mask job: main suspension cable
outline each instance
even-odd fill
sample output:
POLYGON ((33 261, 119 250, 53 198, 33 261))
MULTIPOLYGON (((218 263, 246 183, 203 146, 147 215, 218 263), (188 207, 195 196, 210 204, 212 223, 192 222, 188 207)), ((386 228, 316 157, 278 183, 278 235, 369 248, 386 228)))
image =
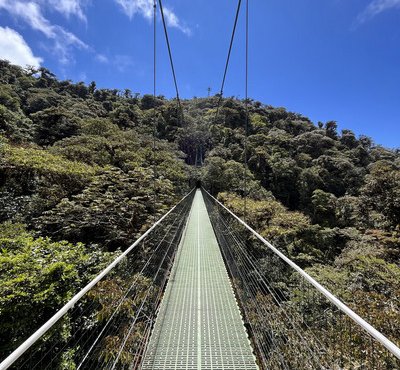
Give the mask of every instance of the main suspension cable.
POLYGON ((180 98, 175 69, 173 60, 171 48, 169 39, 167 27, 165 19, 163 6, 162 4, 162 0, 159 0, 159 3, 162 20, 163 24, 164 32, 166 40, 168 51, 171 69, 172 71, 174 82, 178 107, 181 113, 181 117, 183 118, 183 111, 180 98))
POLYGON ((219 113, 220 105, 221 104, 223 95, 226 78, 228 70, 231 53, 237 26, 242 0, 238 0, 238 3, 235 17, 234 24, 231 36, 229 48, 224 71, 219 97, 217 105, 217 109, 215 117, 214 122, 216 121, 219 113))

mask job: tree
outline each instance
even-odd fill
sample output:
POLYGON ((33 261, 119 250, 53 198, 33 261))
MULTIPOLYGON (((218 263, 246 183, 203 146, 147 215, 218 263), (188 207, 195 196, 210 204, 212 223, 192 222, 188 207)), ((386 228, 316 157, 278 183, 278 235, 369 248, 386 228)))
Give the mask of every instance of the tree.
POLYGON ((57 155, 51 154, 47 151, 29 147, 16 147, 6 143, 1 145, 0 168, 0 222, 7 219, 20 220, 26 223, 30 223, 32 218, 40 215, 43 211, 53 207, 63 198, 79 191, 90 181, 95 172, 94 168, 79 162, 71 161, 57 155))
POLYGON ((226 183, 224 183, 224 179, 222 175, 223 174, 224 164, 225 163, 223 159, 219 157, 212 157, 208 159, 207 158, 203 172, 202 178, 203 184, 206 188, 210 190, 212 194, 217 194, 225 189, 226 183))
MULTIPOLYGON (((153 195, 152 174, 148 169, 138 168, 128 173, 116 168, 109 168, 104 170, 98 175, 93 180, 80 194, 72 196, 70 200, 65 198, 53 209, 45 213, 36 220, 36 227, 44 235, 50 235, 57 240, 67 240, 73 242, 80 241, 89 244, 100 244, 103 250, 125 249, 144 229, 148 227, 153 219, 154 212, 152 199, 153 195)), ((174 199, 172 192, 172 185, 168 180, 158 179, 156 183, 157 189, 163 190, 157 198, 156 213, 163 213, 166 207, 172 206, 174 199)))
POLYGON ((319 189, 324 186, 322 178, 321 179, 319 168, 315 166, 311 166, 306 168, 301 171, 298 180, 297 185, 299 193, 300 199, 300 206, 303 210, 308 211, 312 214, 311 207, 311 197, 314 190, 319 189))
POLYGON ((324 226, 331 226, 335 224, 335 218, 336 198, 333 194, 325 192, 319 189, 315 189, 312 194, 311 200, 313 208, 313 222, 318 223, 324 226))
POLYGON ((97 82, 93 81, 89 84, 88 89, 89 93, 93 95, 96 90, 96 83, 97 82))
MULTIPOLYGON (((100 253, 98 249, 92 248, 88 251, 82 243, 72 244, 64 241, 54 242, 48 238, 36 238, 21 225, 8 223, 2 223, 0 229, 0 357, 4 358, 43 324, 85 284, 110 258, 108 254, 100 253)), ((56 343, 68 334, 69 323, 65 318, 63 328, 50 339, 56 343)))
POLYGON ((36 88, 31 88, 33 89, 29 89, 26 99, 26 101, 23 108, 26 113, 30 114, 38 112, 50 108, 54 108, 62 103, 63 97, 58 94, 54 90, 41 88, 40 89, 36 88))
POLYGON ((138 125, 141 118, 141 114, 140 110, 136 105, 126 104, 120 104, 109 114, 113 122, 121 128, 130 128, 134 127, 138 125))
POLYGON ((89 93, 89 87, 88 87, 83 83, 85 82, 79 82, 75 84, 69 84, 66 89, 70 94, 71 96, 83 99, 87 98, 89 93))
POLYGON ((370 172, 365 178, 365 183, 361 189, 362 199, 368 208, 383 215, 384 219, 384 223, 379 226, 379 218, 374 226, 383 227, 390 230, 398 229, 400 224, 400 168, 390 161, 382 160, 375 163, 370 166, 370 172))
POLYGON ((359 197, 346 195, 347 196, 340 197, 336 199, 336 208, 335 213, 336 223, 340 228, 361 226, 363 224, 364 216, 363 218, 360 211, 361 207, 361 201, 359 197))
POLYGON ((361 169, 354 166, 350 159, 343 155, 338 153, 332 154, 330 155, 323 155, 314 161, 314 164, 319 167, 319 174, 324 184, 321 188, 328 192, 332 193, 336 196, 342 196, 346 194, 356 194, 363 181, 363 172, 361 169))
POLYGON ((10 110, 6 107, 0 104, 0 133, 7 137, 12 141, 18 143, 27 142, 32 140, 34 128, 32 121, 28 118, 23 115, 21 111, 14 112, 10 110))
POLYGON ((358 143, 354 133, 350 130, 342 130, 342 134, 340 138, 340 142, 344 145, 350 149, 353 149, 357 147, 358 143))
POLYGON ((37 78, 36 86, 40 88, 46 88, 55 86, 57 82, 56 76, 51 71, 44 67, 39 67, 37 71, 40 75, 38 79, 37 78))
POLYGON ((19 112, 20 106, 20 99, 18 95, 12 88, 10 85, 0 85, 0 105, 4 106, 11 111, 15 112, 19 112))
POLYGON ((164 104, 162 99, 163 98, 159 97, 154 98, 152 95, 146 94, 142 96, 141 103, 141 109, 143 110, 147 110, 155 108, 163 105, 164 104))
POLYGON ((39 145, 52 145, 57 141, 67 137, 73 136, 78 133, 79 123, 78 125, 79 120, 70 113, 61 108, 56 108, 52 107, 31 115, 33 121, 36 125, 35 140, 39 145))
POLYGON ((350 241, 340 256, 334 261, 333 265, 317 265, 307 270, 310 274, 353 309, 362 317, 368 318, 368 322, 395 342, 400 334, 398 322, 398 315, 399 305, 396 299, 400 292, 400 269, 397 265, 384 260, 378 246, 372 239, 363 237, 357 240, 350 241))
MULTIPOLYGON (((312 226, 309 218, 300 212, 291 212, 280 203, 270 197, 269 199, 246 199, 246 222, 249 224, 276 247, 285 254, 302 266, 308 266, 313 263, 322 261, 324 256, 319 247, 318 232, 318 228, 312 226)), ((240 217, 244 217, 245 199, 232 193, 226 192, 219 195, 219 200, 232 211, 240 217)), ((265 266, 266 270, 262 271, 266 274, 270 273, 269 266, 265 266)), ((260 246, 255 245, 254 248, 260 248, 260 246)))
POLYGON ((333 148, 335 144, 334 139, 324 136, 320 130, 316 130, 314 131, 305 133, 300 135, 295 138, 293 143, 296 147, 297 152, 300 152, 311 155, 313 158, 317 158, 322 155, 326 153, 328 150, 333 148))
POLYGON ((332 139, 336 140, 337 138, 337 122, 335 121, 327 121, 325 125, 326 135, 332 139))
POLYGON ((281 201, 287 206, 293 209, 297 207, 299 202, 299 193, 296 185, 298 177, 301 171, 295 160, 280 153, 275 153, 269 157, 268 164, 271 170, 269 185, 275 197, 281 201))

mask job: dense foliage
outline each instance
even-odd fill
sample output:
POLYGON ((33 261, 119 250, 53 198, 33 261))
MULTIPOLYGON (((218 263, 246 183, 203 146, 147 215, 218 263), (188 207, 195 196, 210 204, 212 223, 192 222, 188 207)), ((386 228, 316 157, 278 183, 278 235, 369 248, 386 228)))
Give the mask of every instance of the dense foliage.
MULTIPOLYGON (((0 323, 0 359, 5 356, 45 321, 90 279, 113 256, 112 252, 124 250, 157 218, 173 205, 189 188, 189 170, 177 145, 160 137, 153 141, 153 106, 158 106, 162 113, 176 115, 175 104, 162 98, 155 100, 151 97, 135 97, 127 90, 123 94, 116 90, 96 89, 94 82, 88 86, 82 83, 74 84, 69 81, 59 81, 46 69, 27 71, 0 60, 0 323)), ((156 124, 168 131, 161 113, 156 124)))
POLYGON ((0 358, 7 353, 86 281, 115 250, 122 250, 198 180, 239 214, 243 214, 245 196, 249 223, 283 251, 394 339, 399 337, 400 248, 400 152, 376 145, 366 136, 357 137, 349 129, 338 133, 336 121, 315 124, 304 116, 253 101, 249 102, 250 117, 247 138, 244 129, 246 120, 244 102, 232 98, 224 99, 216 117, 216 97, 183 101, 184 120, 177 109, 176 101, 158 97, 134 95, 128 90, 98 89, 93 81, 90 85, 58 80, 48 69, 24 70, 5 61, 0 61, 0 309, 0 358), (249 167, 245 176, 245 156, 249 167), (153 143, 154 126, 157 135, 153 143))
POLYGON ((316 126, 303 116, 288 112, 282 108, 275 108, 250 101, 250 119, 247 139, 245 133, 244 103, 233 99, 225 100, 218 119, 214 121, 214 109, 211 100, 199 99, 188 104, 200 106, 206 111, 201 114, 211 117, 207 125, 209 136, 205 146, 208 150, 202 170, 204 184, 230 208, 244 217, 244 196, 247 196, 245 217, 254 228, 292 259, 394 341, 398 341, 400 324, 400 304, 398 299, 400 288, 400 153, 374 144, 371 139, 363 136, 358 138, 348 129, 339 133, 335 122, 320 123, 316 126), (248 172, 245 177, 245 142, 247 149, 248 172))

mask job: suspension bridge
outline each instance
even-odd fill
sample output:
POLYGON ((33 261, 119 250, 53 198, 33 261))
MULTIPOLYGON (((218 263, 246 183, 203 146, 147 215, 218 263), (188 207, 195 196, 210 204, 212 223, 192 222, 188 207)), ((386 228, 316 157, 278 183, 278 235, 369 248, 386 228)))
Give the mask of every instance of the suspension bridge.
POLYGON ((142 369, 162 369, 166 368, 181 369, 256 369, 255 361, 234 294, 200 190, 197 190, 186 229, 158 316, 142 369))
POLYGON ((201 369, 397 369, 400 365, 400 348, 365 321, 205 190, 194 189, 160 219, 130 247, 89 283, 0 364, 0 369, 201 369))
MULTIPOLYGON (((400 369, 400 348, 309 275, 209 193, 202 188, 192 190, 71 299, 34 333, 22 343, 15 343, 15 350, 0 363, 0 370, 11 369, 166 369, 240 370, 255 369, 271 370, 286 369, 379 369, 400 369)), ((214 121, 217 120, 242 1, 238 3, 214 121)), ((163 25, 176 92, 179 119, 184 119, 161 0, 159 2, 163 25)), ((246 65, 245 76, 246 138, 248 119, 248 0, 246 0, 246 65)), ((156 0, 154 0, 154 98, 156 95, 156 0)), ((157 131, 157 115, 154 107, 154 138, 157 131)), ((244 145, 244 163, 247 170, 246 139, 244 145)), ((202 164, 202 157, 195 162, 202 164)))

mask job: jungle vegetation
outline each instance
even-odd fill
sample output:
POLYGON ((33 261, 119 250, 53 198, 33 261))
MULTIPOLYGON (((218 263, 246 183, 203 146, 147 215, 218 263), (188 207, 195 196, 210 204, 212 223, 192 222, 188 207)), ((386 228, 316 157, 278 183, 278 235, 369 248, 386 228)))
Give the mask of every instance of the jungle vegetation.
POLYGON ((245 130, 246 119, 244 102, 234 98, 224 98, 216 116, 218 96, 183 100, 183 120, 175 100, 118 90, 97 88, 96 83, 61 81, 46 68, 24 69, 0 60, 0 359, 6 355, 48 318, 86 282, 149 227, 153 220, 172 206, 198 181, 239 215, 243 215, 243 196, 247 196, 247 220, 255 229, 394 341, 400 337, 400 152, 377 145, 367 136, 358 137, 350 130, 338 131, 336 121, 312 123, 306 116, 250 100, 247 137, 245 130), (156 120, 156 139, 153 143, 154 120, 156 120), (248 164, 245 182, 245 156, 248 164), (156 204, 151 200, 156 189, 156 204))

